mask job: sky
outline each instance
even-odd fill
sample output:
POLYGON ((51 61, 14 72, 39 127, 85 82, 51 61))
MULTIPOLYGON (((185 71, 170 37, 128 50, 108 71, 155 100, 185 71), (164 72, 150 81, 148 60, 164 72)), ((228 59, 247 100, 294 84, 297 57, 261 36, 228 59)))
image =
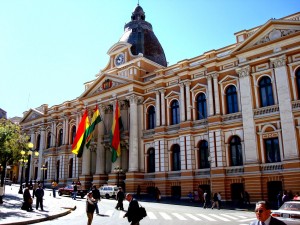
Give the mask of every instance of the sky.
MULTIPOLYGON (((138 3, 138 0, 0 0, 0 107, 7 112, 7 117, 22 116, 25 111, 47 103, 49 107, 78 98, 84 91, 84 83, 95 79, 95 75, 108 64, 109 58, 107 52, 111 46, 118 42, 124 31, 124 25, 131 20, 131 15, 138 3)), ((218 49, 232 44, 236 41, 234 33, 262 25, 272 18, 278 19, 295 13, 300 12, 300 0, 139 0, 139 4, 145 12, 146 20, 152 24, 153 30, 164 50, 169 65, 175 64, 179 61, 195 57, 213 49, 218 49)))

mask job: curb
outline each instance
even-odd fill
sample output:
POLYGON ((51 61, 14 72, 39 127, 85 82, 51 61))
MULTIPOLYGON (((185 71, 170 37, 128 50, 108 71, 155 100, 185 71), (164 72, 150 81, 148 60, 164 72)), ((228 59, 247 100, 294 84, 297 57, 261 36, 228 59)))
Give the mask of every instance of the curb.
POLYGON ((54 219, 67 215, 72 211, 76 210, 76 206, 72 207, 62 207, 63 209, 67 209, 66 210, 60 213, 58 213, 54 215, 47 216, 43 218, 29 220, 16 222, 5 223, 1 223, 1 225, 21 225, 32 224, 46 221, 54 219))

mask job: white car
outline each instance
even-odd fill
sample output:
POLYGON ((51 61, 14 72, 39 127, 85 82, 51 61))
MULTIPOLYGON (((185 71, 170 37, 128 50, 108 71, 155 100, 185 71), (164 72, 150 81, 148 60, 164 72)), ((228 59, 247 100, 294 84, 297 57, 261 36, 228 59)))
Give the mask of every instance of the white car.
POLYGON ((277 210, 272 211, 272 216, 277 218, 287 223, 288 224, 300 224, 300 201, 292 200, 293 201, 288 201, 286 202, 277 210), (296 223, 293 223, 294 222, 296 223))
POLYGON ((116 186, 104 185, 106 186, 101 186, 99 189, 101 198, 102 197, 104 197, 108 199, 111 198, 115 198, 117 194, 118 190, 118 187, 116 186))

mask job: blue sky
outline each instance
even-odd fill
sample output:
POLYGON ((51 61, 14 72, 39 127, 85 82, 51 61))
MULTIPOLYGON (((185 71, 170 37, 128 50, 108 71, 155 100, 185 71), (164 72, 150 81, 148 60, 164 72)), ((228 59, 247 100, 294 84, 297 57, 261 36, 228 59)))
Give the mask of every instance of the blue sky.
MULTIPOLYGON (((35 108, 43 104, 47 104, 51 107, 76 98, 84 91, 84 83, 93 79, 97 73, 107 65, 109 59, 107 52, 112 45, 118 42, 123 33, 124 24, 129 22, 132 13, 137 4, 138 0, 11 0, 0 0, 0 107, 7 112, 8 117, 21 116, 23 112, 31 108, 35 108)), ((146 20, 152 24, 155 33, 164 49, 167 60, 170 66, 184 59, 192 58, 207 51, 224 47, 235 42, 235 33, 244 29, 249 29, 263 24, 272 18, 278 19, 300 11, 300 0, 163 0, 139 0, 146 14, 146 20)))

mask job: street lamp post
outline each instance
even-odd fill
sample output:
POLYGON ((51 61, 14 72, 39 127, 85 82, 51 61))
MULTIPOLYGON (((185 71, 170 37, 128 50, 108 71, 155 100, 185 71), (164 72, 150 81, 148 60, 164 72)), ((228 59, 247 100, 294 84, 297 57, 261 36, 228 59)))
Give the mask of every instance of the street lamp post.
POLYGON ((114 172, 117 173, 117 185, 119 188, 119 177, 120 173, 124 172, 123 171, 121 167, 120 169, 119 165, 118 167, 114 168, 114 172))
MULTIPOLYGON (((29 149, 21 150, 20 154, 21 152, 21 159, 19 160, 20 162, 21 167, 21 171, 20 186, 18 194, 19 192, 19 194, 23 194, 23 190, 22 186, 23 180, 23 176, 24 166, 26 169, 28 161, 28 157, 30 157, 31 156, 33 152, 32 151, 33 145, 30 141, 27 146, 29 147, 27 148, 29 149)), ((34 153, 35 156, 38 156, 39 154, 36 150, 34 153)))
POLYGON ((43 177, 42 181, 43 185, 43 189, 44 187, 45 173, 45 172, 47 169, 47 168, 44 164, 41 169, 42 171, 43 177))

